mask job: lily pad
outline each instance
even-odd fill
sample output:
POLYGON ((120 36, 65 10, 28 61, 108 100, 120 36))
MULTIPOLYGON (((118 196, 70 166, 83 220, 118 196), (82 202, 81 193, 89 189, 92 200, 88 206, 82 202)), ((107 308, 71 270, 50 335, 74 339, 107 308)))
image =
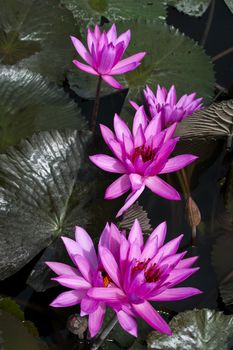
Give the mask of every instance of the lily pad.
POLYGON ((191 16, 199 17, 203 15, 207 9, 211 1, 212 0, 169 0, 168 3, 168 4, 173 6, 179 11, 191 16))
POLYGON ((58 0, 27 0, 23 1, 17 0, 0 0, 0 6, 1 10, 0 17, 0 63, 8 65, 18 64, 23 67, 46 76, 51 80, 58 82, 63 80, 66 70, 70 67, 72 59, 74 55, 74 50, 69 39, 69 35, 77 30, 75 27, 75 22, 71 12, 59 5, 58 0))
POLYGON ((0 71, 0 152, 8 145, 14 145, 18 143, 20 139, 30 136, 35 131, 70 128, 81 130, 86 129, 86 123, 75 103, 69 99, 68 95, 62 89, 57 87, 55 83, 50 83, 39 74, 34 73, 26 69, 20 69, 15 67, 1 66, 0 71))
POLYGON ((1 349, 13 350, 17 349, 30 350, 49 350, 45 343, 42 342, 38 337, 34 337, 24 326, 22 322, 18 320, 10 314, 5 311, 0 310, 0 331, 1 329, 0 337, 0 341, 1 349))
POLYGON ((90 186, 80 174, 83 168, 84 148, 89 137, 74 131, 67 131, 61 132, 53 131, 34 134, 29 140, 24 140, 16 147, 9 148, 6 153, 0 155, 0 238, 1 242, 0 249, 0 277, 4 279, 16 272, 42 250, 52 243, 59 235, 73 235, 73 229, 75 225, 85 226, 89 219, 89 215, 85 208, 90 198, 90 186))
POLYGON ((227 316, 220 312, 214 310, 204 309, 199 310, 195 309, 195 310, 183 312, 174 317, 170 323, 170 326, 173 332, 172 336, 168 336, 154 332, 151 333, 148 338, 148 349, 165 350, 204 350, 215 349, 228 350, 231 348, 233 336, 233 315, 227 316))
POLYGON ((233 134, 233 100, 230 100, 219 103, 214 103, 210 106, 204 109, 198 111, 180 123, 177 129, 177 135, 182 137, 183 139, 190 138, 201 138, 210 139, 214 137, 216 139, 222 138, 223 139, 229 137, 229 141, 231 141, 233 134))
POLYGON ((128 55, 140 51, 146 51, 147 53, 140 66, 135 70, 123 76, 123 85, 129 89, 124 108, 125 114, 133 115, 133 110, 129 105, 128 100, 132 99, 139 104, 145 103, 142 96, 143 89, 147 83, 155 91, 157 83, 168 88, 173 84, 175 85, 179 95, 196 91, 198 95, 204 97, 206 103, 211 101, 213 95, 214 77, 213 66, 209 58, 201 47, 197 43, 174 28, 157 22, 149 21, 135 21, 122 22, 118 28, 122 31, 129 27, 132 29, 132 37, 131 44, 127 52, 128 55))
POLYGON ((81 0, 77 2, 76 0, 61 0, 61 3, 65 5, 73 14, 76 19, 79 23, 86 23, 87 25, 94 24, 99 22, 101 15, 105 17, 110 21, 117 22, 115 21, 137 18, 157 19, 163 21, 165 20, 166 16, 166 6, 165 1, 161 0, 126 0, 81 0))
POLYGON ((133 206, 132 206, 124 213, 123 218, 119 223, 119 225, 120 229, 124 229, 129 230, 131 229, 136 218, 137 219, 138 219, 140 223, 140 225, 144 234, 148 234, 152 232, 152 228, 150 223, 150 219, 148 217, 148 213, 144 210, 142 206, 140 206, 137 201, 133 206))

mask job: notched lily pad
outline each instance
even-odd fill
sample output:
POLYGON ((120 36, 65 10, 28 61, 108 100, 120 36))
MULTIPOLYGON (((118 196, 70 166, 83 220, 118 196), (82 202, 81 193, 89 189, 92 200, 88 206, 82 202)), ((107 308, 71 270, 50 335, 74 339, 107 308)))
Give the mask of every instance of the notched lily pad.
POLYGON ((76 131, 67 131, 63 132, 53 131, 34 134, 30 139, 22 141, 17 147, 10 147, 5 154, 0 154, 0 238, 1 242, 0 249, 0 278, 4 279, 17 271, 22 267, 44 248, 51 244, 59 235, 73 235, 73 229, 75 225, 85 226, 90 216, 84 208, 90 199, 89 186, 80 174, 83 168, 84 148, 89 136, 81 135, 76 131))
POLYGON ((231 348, 233 337, 233 315, 228 316, 220 312, 214 310, 204 309, 199 310, 195 309, 195 310, 183 312, 174 317, 170 323, 171 328, 173 332, 173 336, 168 336, 155 332, 155 331, 150 334, 147 341, 148 345, 148 349, 165 350, 204 350, 215 349, 228 350, 231 348))
POLYGON ((75 103, 69 99, 68 95, 61 89, 56 86, 55 83, 50 83, 39 74, 34 73, 26 69, 21 69, 14 67, 4 66, 0 66, 0 152, 8 145, 14 145, 18 143, 20 139, 30 136, 33 132, 45 130, 71 128, 81 130, 86 129, 86 123, 75 103))
POLYGON ((206 102, 210 101, 213 95, 214 77, 213 66, 209 58, 201 47, 191 39, 180 32, 176 29, 160 23, 152 21, 130 21, 123 22, 118 26, 122 32, 127 28, 131 28, 132 32, 132 37, 131 44, 127 52, 128 55, 140 51, 146 51, 147 53, 140 66, 135 70, 123 76, 123 85, 129 88, 129 90, 124 107, 125 114, 133 115, 133 110, 127 101, 131 99, 142 105, 144 101, 142 93, 147 83, 155 91, 157 83, 168 88, 173 84, 175 85, 179 96, 183 94, 195 91, 204 98, 206 102))
POLYGON ((16 64, 46 76, 53 81, 59 82, 64 78, 64 74, 71 64, 72 59, 74 55, 74 51, 69 39, 69 35, 75 32, 75 22, 72 15, 66 8, 59 6, 59 2, 55 0, 26 0, 22 1, 18 0, 0 0, 0 6, 1 10, 0 17, 0 63, 10 65, 16 64))
POLYGON ((140 223, 140 225, 144 234, 148 234, 152 232, 152 228, 150 223, 150 219, 148 217, 148 213, 144 210, 142 206, 140 206, 137 201, 133 206, 132 206, 124 213, 123 218, 119 223, 119 225, 120 229, 124 229, 129 230, 131 229, 136 218, 137 219, 138 219, 140 223))

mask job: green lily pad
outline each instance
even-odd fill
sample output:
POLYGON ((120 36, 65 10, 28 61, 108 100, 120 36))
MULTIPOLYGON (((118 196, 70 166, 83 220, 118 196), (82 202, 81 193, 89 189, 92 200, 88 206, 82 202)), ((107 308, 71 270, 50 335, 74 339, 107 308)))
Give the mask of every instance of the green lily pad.
POLYGON ((212 0, 168 0, 168 4, 173 6, 179 11, 191 16, 199 17, 203 15, 207 9, 211 1, 212 0))
POLYGON ((20 139, 32 135, 32 132, 44 130, 71 128, 81 130, 86 129, 86 122, 82 117, 80 111, 75 103, 71 101, 66 93, 54 83, 50 83, 41 76, 26 69, 20 69, 15 67, 1 66, 0 73, 0 152, 8 145, 14 145, 18 143, 20 139))
POLYGON ((116 22, 116 21, 136 18, 153 19, 157 19, 161 21, 164 21, 166 17, 166 6, 165 1, 161 0, 126 0, 81 0, 77 2, 76 0, 60 0, 73 14, 76 19, 79 23, 86 23, 86 25, 94 24, 99 22, 101 15, 105 17, 110 21, 116 22))
POLYGON ((0 0, 0 6, 1 10, 0 17, 0 63, 7 65, 11 65, 15 64, 46 76, 51 80, 58 82, 63 80, 66 71, 71 65, 74 54, 74 50, 69 39, 70 34, 74 34, 77 29, 75 27, 75 22, 71 12, 59 5, 58 1, 54 0, 27 0, 23 1, 17 0, 7 0, 9 1, 0 0))
POLYGON ((122 22, 119 27, 122 32, 129 27, 132 29, 132 37, 131 44, 127 52, 128 55, 140 51, 146 51, 147 53, 140 66, 135 70, 123 76, 123 85, 129 88, 129 90, 122 115, 124 118, 124 113, 132 116, 134 112, 128 102, 131 99, 142 105, 144 101, 142 95, 143 90, 147 83, 155 91, 157 83, 168 88, 174 84, 176 87, 178 95, 189 93, 196 91, 198 95, 204 97, 205 102, 209 102, 213 97, 214 77, 213 66, 209 58, 201 47, 191 39, 180 32, 176 29, 160 23, 149 21, 136 21, 130 21, 122 22))
POLYGON ((83 167, 84 149, 89 136, 81 135, 76 131, 67 131, 63 132, 53 131, 35 134, 29 139, 23 141, 16 147, 9 148, 6 153, 0 155, 0 238, 1 242, 0 249, 0 275, 2 280, 16 272, 27 263, 43 249, 50 245, 60 235, 72 235, 75 225, 85 226, 89 222, 90 216, 85 207, 90 199, 90 184, 81 176, 81 171, 86 171, 83 167))
POLYGON ((0 309, 0 331, 1 329, 0 337, 0 341, 1 349, 12 350, 18 349, 29 350, 49 350, 45 343, 42 342, 38 337, 34 337, 27 329, 23 324, 23 323, 7 312, 0 309))
POLYGON ((168 336, 155 332, 155 331, 150 334, 147 341, 148 345, 148 349, 165 350, 204 350, 215 349, 228 350, 231 348, 233 336, 233 315, 227 316, 220 312, 214 310, 204 309, 198 310, 193 310, 180 313, 171 320, 170 325, 173 332, 173 336, 168 336))

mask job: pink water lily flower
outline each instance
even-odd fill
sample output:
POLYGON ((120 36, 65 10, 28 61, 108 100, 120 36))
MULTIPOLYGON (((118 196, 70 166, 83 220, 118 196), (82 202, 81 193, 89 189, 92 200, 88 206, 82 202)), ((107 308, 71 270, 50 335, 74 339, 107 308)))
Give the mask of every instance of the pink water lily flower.
POLYGON ((87 42, 88 48, 87 50, 80 40, 71 35, 71 39, 75 48, 80 56, 88 64, 85 64, 75 59, 73 63, 81 70, 93 75, 102 77, 101 78, 109 85, 117 89, 121 89, 122 85, 117 80, 113 78, 113 75, 117 75, 126 73, 132 71, 140 65, 140 61, 142 60, 146 53, 142 52, 135 54, 124 59, 122 57, 129 44, 131 37, 130 29, 117 37, 117 31, 114 23, 111 28, 106 32, 101 33, 98 25, 95 26, 94 33, 88 27, 87 42))
POLYGON ((105 229, 105 233, 99 243, 99 254, 108 279, 112 283, 102 288, 93 288, 87 291, 88 296, 95 299, 99 302, 110 304, 117 314, 118 320, 124 330, 137 337, 137 325, 135 317, 140 317, 159 332, 171 335, 171 330, 169 326, 159 314, 151 305, 149 301, 172 301, 184 299, 201 293, 199 289, 187 287, 173 288, 195 272, 200 268, 191 268, 197 257, 183 259, 186 252, 181 253, 177 253, 183 235, 181 235, 165 244, 164 244, 166 233, 166 223, 164 222, 158 226, 144 243, 143 236, 139 222, 136 219, 127 239, 124 234, 116 230, 105 229))
POLYGON ((138 198, 146 187, 156 194, 164 198, 171 200, 180 200, 180 195, 176 190, 157 175, 174 172, 184 167, 195 160, 197 157, 190 154, 179 155, 175 157, 169 158, 175 147, 179 139, 173 137, 176 127, 175 123, 168 128, 162 131, 161 118, 154 118, 149 122, 147 118, 143 106, 140 106, 136 112, 133 123, 133 128, 132 133, 124 121, 116 114, 114 118, 114 126, 115 134, 106 126, 100 125, 102 135, 106 143, 115 156, 113 157, 103 154, 99 154, 90 156, 90 160, 96 165, 102 169, 109 172, 123 174, 108 187, 105 193, 105 199, 113 199, 119 197, 131 189, 131 193, 126 200, 125 204, 116 215, 119 216, 133 204, 138 198))
MULTIPOLYGON (((144 95, 147 106, 150 113, 151 118, 157 117, 158 113, 162 119, 162 128, 164 128, 175 122, 180 122, 188 116, 192 115, 195 111, 200 109, 202 105, 202 98, 196 99, 196 93, 188 94, 190 95, 184 94, 177 102, 177 97, 176 90, 174 85, 172 85, 169 91, 164 87, 161 88, 159 84, 155 95, 148 85, 144 90, 144 95)), ((139 107, 135 102, 131 101, 132 106, 138 110, 139 107)))
POLYGON ((94 300, 87 295, 87 292, 93 288, 104 287, 104 281, 98 258, 91 238, 85 230, 80 227, 76 227, 75 236, 75 240, 66 237, 62 237, 64 243, 67 251, 72 261, 74 266, 69 265, 57 262, 46 262, 46 264, 59 276, 52 279, 71 290, 61 293, 51 304, 52 307, 66 307, 80 304, 81 316, 89 315, 88 322, 88 326, 91 336, 94 337, 99 331, 102 325, 106 307, 104 303, 94 300))

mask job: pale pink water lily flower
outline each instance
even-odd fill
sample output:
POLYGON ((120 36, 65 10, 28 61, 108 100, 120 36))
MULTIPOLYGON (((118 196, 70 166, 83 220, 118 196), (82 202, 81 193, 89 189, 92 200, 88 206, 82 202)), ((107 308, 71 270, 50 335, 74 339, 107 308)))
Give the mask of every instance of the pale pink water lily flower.
MULTIPOLYGON (((161 87, 158 84, 156 93, 155 95, 148 85, 144 90, 144 95, 145 101, 149 111, 151 118, 156 118, 159 114, 162 119, 162 129, 170 125, 175 122, 180 122, 188 116, 192 115, 195 111, 199 110, 202 106, 202 98, 196 98, 196 93, 186 94, 184 95, 177 101, 176 87, 172 85, 168 92, 165 87, 161 87)), ((140 108, 135 102, 131 101, 131 105, 136 109, 140 108)))
POLYGON ((88 49, 87 50, 80 40, 73 36, 70 37, 76 50, 81 57, 87 64, 85 64, 75 59, 73 63, 81 70, 90 74, 100 77, 109 85, 117 89, 122 89, 122 85, 112 76, 123 74, 132 71, 140 65, 140 61, 142 60, 146 53, 142 52, 137 53, 122 60, 122 58, 129 44, 131 37, 131 31, 129 30, 123 33, 119 36, 117 36, 117 31, 114 23, 111 28, 106 32, 101 33, 99 26, 97 24, 93 32, 88 27, 87 42, 88 49))
POLYGON ((51 304, 52 307, 66 307, 80 304, 81 316, 88 315, 88 326, 91 336, 94 337, 99 331, 102 325, 106 309, 105 303, 94 300, 87 295, 87 292, 93 288, 104 287, 104 280, 102 274, 101 266, 98 258, 91 238, 85 230, 80 227, 76 227, 75 236, 75 240, 66 237, 62 237, 65 246, 70 258, 73 262, 73 266, 57 262, 46 262, 46 264, 59 276, 52 279, 71 290, 61 293, 51 304))
POLYGON ((200 268, 191 268, 197 257, 183 259, 186 252, 177 253, 183 234, 174 239, 164 244, 167 229, 165 221, 154 230, 145 243, 139 222, 136 219, 127 239, 125 234, 116 229, 112 230, 108 227, 105 228, 105 233, 101 238, 98 249, 108 282, 105 287, 88 289, 87 295, 99 302, 103 302, 112 307, 117 314, 118 320, 124 330, 137 337, 137 324, 135 318, 140 317, 159 332, 171 335, 171 330, 169 326, 155 309, 151 306, 150 301, 174 301, 186 298, 202 293, 199 289, 188 287, 183 287, 173 288, 178 284, 185 280, 200 268))
POLYGON ((100 125, 102 135, 106 143, 115 156, 113 157, 103 154, 99 154, 90 156, 90 160, 97 166, 106 171, 122 175, 106 189, 105 195, 105 199, 113 199, 118 197, 131 190, 130 194, 127 198, 125 204, 116 215, 119 216, 131 206, 138 198, 147 186, 153 192, 161 197, 171 200, 180 200, 180 195, 176 190, 157 175, 174 172, 184 167, 194 161, 197 157, 190 154, 184 154, 169 158, 180 138, 173 138, 176 127, 176 123, 172 124, 169 128, 162 130, 161 118, 154 118, 149 122, 142 106, 137 109, 134 119, 132 133, 124 121, 116 114, 114 118, 114 128, 115 134, 106 126, 100 125))

